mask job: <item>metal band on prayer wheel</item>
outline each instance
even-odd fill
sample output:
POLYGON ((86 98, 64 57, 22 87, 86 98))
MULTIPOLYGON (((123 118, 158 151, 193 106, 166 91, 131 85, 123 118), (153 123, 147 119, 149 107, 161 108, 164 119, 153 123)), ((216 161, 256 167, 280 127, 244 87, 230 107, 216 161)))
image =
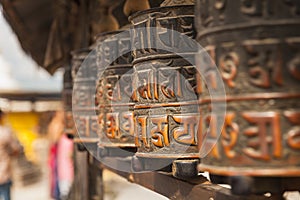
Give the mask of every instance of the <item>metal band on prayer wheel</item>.
POLYGON ((99 70, 97 86, 97 95, 99 122, 100 127, 99 136, 99 150, 100 156, 123 156, 132 155, 132 152, 136 152, 133 135, 134 130, 133 115, 131 98, 132 92, 132 63, 131 48, 129 32, 125 31, 121 33, 120 31, 115 31, 102 34, 98 37, 97 42, 98 66, 99 70), (111 57, 115 54, 115 59, 111 57))
MULTIPOLYGON (((224 1, 199 1, 196 11, 198 33, 197 40, 207 51, 218 67, 224 82, 227 95, 227 112, 224 127, 218 142, 209 155, 201 160, 200 169, 217 175, 232 176, 281 177, 300 176, 300 145, 299 141, 300 111, 300 28, 299 2, 278 0, 270 1, 244 1, 240 0, 224 1)), ((208 113, 210 108, 208 94, 204 92, 201 107, 201 113, 208 113)), ((208 116, 201 123, 205 125, 210 120, 217 120, 212 116, 208 116)), ((211 131, 211 138, 216 137, 211 131)))
POLYGON ((80 49, 72 53, 72 73, 74 85, 73 100, 73 106, 74 120, 76 123, 77 135, 74 139, 74 143, 83 144, 89 149, 96 151, 96 144, 98 141, 97 126, 98 128, 97 120, 97 116, 95 112, 96 109, 94 104, 90 97, 95 96, 96 91, 91 86, 96 84, 97 73, 96 58, 96 54, 90 49, 80 49))
POLYGON ((173 6, 169 7, 154 8, 144 11, 138 12, 130 17, 133 27, 133 43, 137 49, 133 52, 134 58, 134 87, 133 100, 135 103, 134 109, 135 123, 135 143, 138 148, 133 164, 133 168, 138 171, 158 169, 169 171, 172 170, 167 165, 172 163, 175 159, 189 159, 198 158, 197 141, 197 129, 199 117, 197 99, 198 83, 196 70, 193 65, 195 63, 190 63, 182 57, 172 52, 156 48, 152 46, 146 46, 149 44, 166 47, 165 49, 176 49, 175 51, 181 53, 186 57, 194 58, 195 48, 191 47, 187 49, 185 40, 168 30, 174 30, 194 39, 195 33, 193 25, 194 21, 194 6, 173 6))

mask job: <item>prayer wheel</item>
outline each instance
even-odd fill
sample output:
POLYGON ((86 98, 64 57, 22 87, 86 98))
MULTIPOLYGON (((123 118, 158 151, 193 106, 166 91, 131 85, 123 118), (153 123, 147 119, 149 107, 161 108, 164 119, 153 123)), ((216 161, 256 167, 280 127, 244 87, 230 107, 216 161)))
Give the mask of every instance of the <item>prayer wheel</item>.
POLYGON ((183 5, 179 6, 170 6, 154 8, 138 12, 129 17, 133 26, 132 43, 136 49, 133 52, 133 66, 134 70, 133 81, 133 93, 132 100, 134 104, 135 140, 135 144, 138 149, 133 159, 132 166, 135 171, 145 171, 158 170, 170 172, 173 171, 173 175, 178 176, 193 176, 197 175, 197 171, 195 167, 185 173, 181 173, 178 169, 182 166, 196 166, 199 161, 198 157, 197 140, 197 133, 199 117, 198 108, 198 86, 199 77, 197 71, 194 66, 194 55, 197 49, 189 43, 186 38, 191 39, 195 38, 194 21, 194 5, 183 5))
POLYGON ((96 52, 91 50, 90 48, 75 50, 72 54, 72 65, 73 87, 73 109, 73 116, 76 126, 77 133, 75 139, 74 137, 74 142, 78 144, 82 148, 89 150, 96 154, 97 149, 98 137, 98 118, 96 114, 96 110, 95 101, 97 73, 96 56, 96 52))
POLYGON ((64 131, 68 138, 74 138, 74 137, 76 130, 74 122, 72 115, 72 94, 73 86, 71 72, 71 65, 66 65, 64 74, 63 91, 62 95, 63 97, 64 110, 65 120, 65 129, 64 131))
POLYGON ((97 91, 97 95, 99 123, 99 156, 102 157, 108 156, 113 157, 121 157, 133 155, 136 150, 133 135, 134 131, 133 114, 133 102, 131 101, 132 89, 132 62, 130 36, 128 29, 123 31, 116 31, 100 34, 97 39, 98 72, 97 91))
MULTIPOLYGON (((299 1, 274 0, 270 1, 252 0, 197 0, 196 12, 197 41, 203 46, 214 61, 219 70, 224 82, 226 93, 227 110, 223 129, 217 143, 209 155, 201 159, 199 169, 210 173, 214 183, 227 183, 231 184, 233 192, 241 194, 254 193, 280 193, 286 190, 300 190, 300 144, 299 140, 300 130, 300 51, 300 5, 299 1)), ((208 116, 200 122, 206 129, 208 121, 217 120, 213 115, 209 115, 210 111, 209 94, 204 92, 201 101, 200 111, 208 116)), ((215 139, 216 135, 212 131, 208 133, 210 137, 215 139)))

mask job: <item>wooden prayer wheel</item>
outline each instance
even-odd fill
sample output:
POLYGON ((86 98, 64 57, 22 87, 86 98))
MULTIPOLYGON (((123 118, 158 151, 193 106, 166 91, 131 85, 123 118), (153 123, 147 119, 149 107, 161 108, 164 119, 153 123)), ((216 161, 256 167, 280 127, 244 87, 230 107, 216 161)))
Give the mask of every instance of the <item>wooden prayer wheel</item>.
POLYGON ((194 23, 194 5, 186 5, 184 6, 173 6, 154 8, 133 14, 130 18, 133 28, 132 42, 135 47, 133 65, 134 70, 133 93, 135 124, 135 143, 138 149, 133 160, 133 169, 137 171, 160 170, 171 172, 173 163, 173 171, 175 176, 191 176, 198 175, 195 167, 186 174, 178 174, 179 161, 174 164, 173 161, 177 159, 182 159, 182 163, 194 165, 198 163, 197 134, 199 117, 198 108, 198 86, 199 77, 194 65, 194 55, 196 48, 188 42, 187 38, 195 38, 194 23), (193 162, 185 162, 190 158, 193 162), (193 61, 191 64, 189 60, 193 61))
POLYGON ((98 118, 96 114, 96 110, 95 101, 97 73, 96 56, 96 52, 91 50, 91 48, 76 50, 72 54, 72 64, 73 88, 73 117, 76 124, 76 128, 77 132, 74 142, 78 144, 81 148, 85 147, 84 148, 93 152, 94 155, 97 150, 98 136, 98 118))
MULTIPOLYGON (((284 1, 280 0, 268 1, 254 0, 250 1, 240 0, 223 1, 215 0, 197 0, 196 13, 197 40, 208 52, 218 68, 224 81, 226 91, 227 111, 223 128, 218 142, 209 155, 201 159, 200 170, 208 171, 212 176, 212 181, 218 183, 225 182, 231 184, 233 192, 242 194, 251 193, 280 193, 286 190, 300 190, 300 144, 299 139, 300 131, 300 53, 300 3, 296 1, 284 1)), ((201 122, 206 129, 209 120, 216 120, 210 112, 209 94, 204 92, 201 101, 201 113, 208 115, 201 122)), ((210 137, 214 139, 215 135, 210 132, 210 137)))
POLYGON ((118 31, 104 33, 98 36, 97 41, 97 47, 98 65, 99 71, 97 85, 97 95, 99 123, 100 128, 99 133, 99 141, 98 145, 99 149, 99 156, 102 157, 108 156, 115 157, 115 156, 120 157, 133 155, 136 150, 133 135, 134 131, 133 114, 133 104, 131 100, 132 92, 132 67, 131 44, 128 30, 118 31))

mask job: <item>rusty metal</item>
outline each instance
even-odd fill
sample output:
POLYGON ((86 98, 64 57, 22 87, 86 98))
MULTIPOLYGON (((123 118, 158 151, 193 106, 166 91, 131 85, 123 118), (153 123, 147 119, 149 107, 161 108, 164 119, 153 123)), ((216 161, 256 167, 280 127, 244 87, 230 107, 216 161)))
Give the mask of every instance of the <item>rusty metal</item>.
MULTIPOLYGON (((134 103, 135 129, 135 144, 139 148, 133 159, 133 170, 138 171, 151 170, 172 171, 172 162, 180 157, 185 164, 184 159, 198 159, 197 138, 197 129, 199 117, 198 112, 198 77, 194 66, 182 57, 171 52, 158 48, 154 46, 150 48, 146 44, 158 44, 180 53, 185 53, 185 56, 193 60, 196 48, 190 47, 181 37, 171 36, 173 33, 168 30, 172 30, 182 33, 191 38, 195 38, 195 32, 193 27, 194 19, 194 6, 175 6, 171 7, 165 7, 155 8, 135 13, 130 18, 134 28, 133 30, 132 41, 136 49, 133 53, 134 77, 133 85, 134 89, 132 99, 134 103)), ((176 165, 180 165, 180 161, 176 165)))
POLYGON ((76 50, 72 54, 72 72, 74 88, 72 99, 73 103, 73 116, 76 126, 77 133, 73 141, 79 145, 84 145, 84 147, 95 152, 97 151, 98 133, 97 126, 98 128, 97 120, 97 116, 95 112, 96 108, 91 98, 89 97, 95 96, 96 91, 91 87, 96 85, 97 70, 96 61, 96 56, 95 51, 91 51, 91 48, 76 50))
POLYGON ((194 53, 195 51, 185 39, 178 36, 176 38, 172 38, 172 32, 168 31, 164 32, 164 29, 174 30, 187 36, 193 38, 195 37, 194 20, 194 6, 188 5, 184 6, 174 6, 154 8, 143 11, 137 12, 128 18, 133 25, 134 29, 132 39, 132 43, 136 49, 133 53, 134 59, 133 63, 143 62, 141 61, 162 58, 170 58, 176 55, 165 50, 159 48, 160 45, 175 52, 180 53, 194 53), (149 44, 152 45, 150 50, 149 44), (152 31, 149 27, 153 27, 152 31), (155 47, 159 47, 155 49, 155 47))
MULTIPOLYGON (((300 116, 300 73, 299 64, 300 58, 299 54, 300 46, 300 17, 299 12, 300 6, 299 2, 278 0, 272 1, 214 1, 198 0, 196 12, 197 17, 196 24, 198 31, 197 40, 207 51, 216 64, 224 81, 227 97, 227 110, 224 127, 217 144, 208 156, 202 159, 198 169, 208 171, 214 175, 229 177, 242 176, 236 181, 230 181, 234 188, 243 182, 248 188, 243 192, 262 192, 267 191, 280 192, 294 187, 273 184, 279 179, 273 179, 259 184, 254 177, 300 177, 300 144, 298 138, 299 134, 300 116), (258 189, 254 191, 255 185, 258 189)), ((210 115, 210 98, 207 91, 203 91, 201 101, 201 113, 203 117, 201 123, 206 129, 210 121, 216 122, 216 116, 210 115)), ((212 138, 216 137, 212 130, 209 134, 212 138)), ((235 192, 244 193, 236 188, 235 192)), ((299 187, 300 181, 294 183, 299 187)))
POLYGON ((97 95, 99 123, 99 156, 103 157, 106 156, 119 156, 132 155, 136 150, 134 142, 133 133, 134 131, 133 114, 132 110, 133 104, 130 100, 132 92, 132 58, 130 50, 131 46, 129 32, 124 32, 117 31, 113 32, 104 33, 98 36, 97 42, 98 66, 99 70, 97 86, 97 95), (111 60, 114 53, 118 55, 116 60, 111 60))

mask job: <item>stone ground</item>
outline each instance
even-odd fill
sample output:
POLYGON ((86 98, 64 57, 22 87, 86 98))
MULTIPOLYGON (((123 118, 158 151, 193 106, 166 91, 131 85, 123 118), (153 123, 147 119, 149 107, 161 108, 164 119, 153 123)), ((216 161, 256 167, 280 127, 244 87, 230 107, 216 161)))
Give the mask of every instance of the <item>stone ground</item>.
MULTIPOLYGON (((18 172, 20 175, 20 169, 19 165, 15 163, 14 171, 14 183, 12 189, 12 200, 51 200, 50 195, 49 188, 48 169, 47 165, 48 145, 46 140, 41 140, 36 142, 36 147, 37 159, 41 169, 41 171, 39 179, 33 178, 32 179, 34 183, 30 183, 26 181, 25 186, 18 176, 18 172)), ((148 200, 166 200, 167 198, 160 195, 142 187, 138 185, 130 183, 126 180, 108 171, 104 171, 103 177, 104 176, 105 193, 104 200, 141 200, 139 199, 148 200)))
POLYGON ((49 200, 51 199, 49 193, 48 180, 46 176, 43 176, 40 181, 36 183, 30 185, 24 186, 21 185, 16 183, 13 185, 12 192, 12 200, 49 200))
MULTIPOLYGON (((166 200, 167 198, 160 195, 142 187, 138 185, 130 183, 124 179, 110 172, 104 172, 104 177, 106 189, 105 190, 105 200, 141 200, 139 199, 148 200, 166 200)), ((44 175, 39 182, 27 186, 23 186, 19 184, 14 184, 12 191, 12 200, 52 200, 49 195, 48 181, 47 176, 44 175)))

